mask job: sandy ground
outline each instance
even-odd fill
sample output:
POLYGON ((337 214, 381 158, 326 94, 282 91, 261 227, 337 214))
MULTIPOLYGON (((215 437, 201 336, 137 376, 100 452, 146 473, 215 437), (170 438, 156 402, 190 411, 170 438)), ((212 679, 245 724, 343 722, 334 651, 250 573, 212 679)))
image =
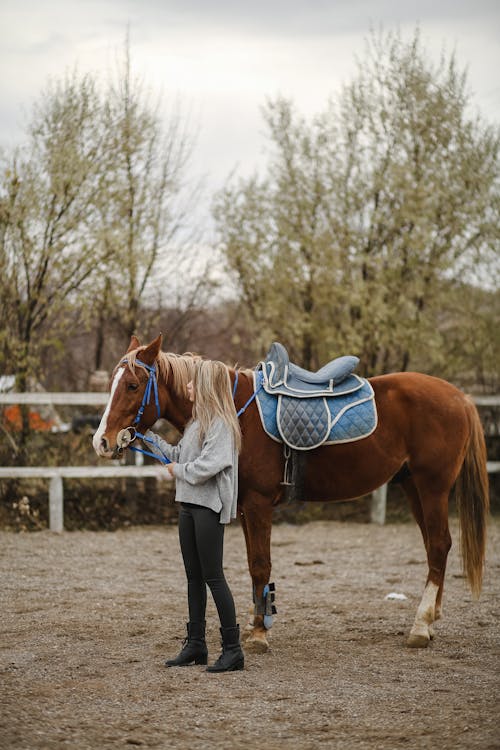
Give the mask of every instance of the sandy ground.
MULTIPOLYGON (((438 748, 442 750, 500 747, 499 695, 500 671, 500 521, 491 523, 488 562, 481 601, 474 603, 461 575, 456 528, 447 577, 444 618, 438 625, 435 641, 424 651, 404 647, 427 572, 418 528, 412 524, 381 527, 353 523, 317 522, 302 526, 276 525, 273 531, 273 577, 276 582, 278 613, 272 633, 272 651, 263 655, 247 653, 245 672, 211 676, 201 667, 166 669, 162 660, 178 651, 185 624, 185 587, 175 527, 136 528, 118 533, 73 532, 57 536, 47 532, 27 534, 0 533, 1 625, 0 746, 1 750, 73 748, 228 748, 302 749, 329 748, 438 748), (388 592, 405 593, 407 601, 385 601, 388 592)), ((227 530, 225 565, 242 623, 247 622, 250 590, 242 532, 237 525, 227 530)), ((218 635, 215 609, 210 601, 208 614, 210 659, 218 654, 218 635)))

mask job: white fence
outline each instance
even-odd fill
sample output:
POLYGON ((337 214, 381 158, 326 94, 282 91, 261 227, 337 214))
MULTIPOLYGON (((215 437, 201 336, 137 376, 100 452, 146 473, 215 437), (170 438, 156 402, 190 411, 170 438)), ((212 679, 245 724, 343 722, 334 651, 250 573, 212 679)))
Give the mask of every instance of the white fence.
POLYGON ((12 478, 27 479, 40 478, 49 479, 49 527, 51 531, 60 532, 64 531, 64 496, 63 479, 82 478, 102 479, 132 477, 136 478, 153 477, 159 479, 159 466, 143 466, 121 465, 114 461, 112 466, 54 467, 0 467, 0 478, 12 478))
MULTIPOLYGON (((138 478, 151 477, 160 478, 161 466, 141 466, 121 465, 114 461, 111 466, 57 467, 0 467, 0 478, 45 478, 50 480, 49 489, 49 527, 51 531, 62 532, 64 528, 64 497, 63 478, 118 478, 131 477, 138 478)), ((110 395, 106 393, 74 393, 68 392, 4 393, 0 392, 0 404, 21 405, 50 405, 97 406, 106 404, 110 395)), ((371 514, 371 522, 379 524, 385 524, 386 510, 387 485, 383 485, 372 493, 371 514)), ((474 398, 476 405, 500 405, 500 396, 479 396, 474 398)), ((500 472, 500 462, 487 462, 488 473, 500 472)))
MULTIPOLYGON (((31 479, 36 478, 49 479, 49 527, 51 531, 62 532, 64 528, 64 491, 63 480, 79 478, 84 479, 107 479, 131 477, 136 478, 142 478, 151 477, 160 479, 161 465, 145 466, 141 465, 142 454, 136 454, 139 458, 138 465, 122 465, 117 461, 112 461, 106 466, 89 466, 21 467, 14 466, 8 467, 0 467, 0 479, 5 478, 31 479)), ((62 392, 7 393, 0 392, 0 405, 46 405, 59 406, 63 405, 80 406, 102 406, 108 403, 109 393, 91 392, 84 393, 62 392)), ((171 481, 163 478, 162 481, 171 481)))
POLYGON ((21 405, 87 405, 91 406, 96 405, 106 405, 109 399, 109 394, 100 392, 43 392, 16 393, 12 392, 8 393, 0 392, 0 404, 21 405))

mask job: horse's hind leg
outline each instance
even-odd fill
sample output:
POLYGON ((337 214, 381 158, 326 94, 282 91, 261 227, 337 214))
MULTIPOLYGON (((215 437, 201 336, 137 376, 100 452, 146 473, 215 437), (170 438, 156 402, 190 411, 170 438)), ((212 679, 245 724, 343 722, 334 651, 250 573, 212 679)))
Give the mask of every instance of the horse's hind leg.
MULTIPOLYGON (((401 483, 401 485, 410 502, 412 513, 420 529, 426 551, 427 553, 427 531, 425 523, 419 494, 411 476, 407 476, 401 483)), ((434 635, 432 624, 428 625, 430 639, 433 639, 434 635)))
MULTIPOLYGON (((421 502, 419 494, 414 482, 412 476, 407 476, 401 483, 402 486, 410 502, 411 509, 414 517, 420 529, 422 536, 426 553, 428 552, 428 535, 421 502)), ((431 640, 434 636, 434 632, 432 624, 429 624, 429 633, 431 640)), ((442 584, 438 593, 439 602, 442 594, 442 584)), ((434 619, 439 619, 439 616, 436 607, 434 619)))
POLYGON ((428 564, 428 575, 426 584, 407 643, 411 647, 426 647, 433 635, 432 626, 433 622, 441 617, 441 604, 448 552, 451 546, 451 540, 448 523, 448 499, 449 491, 435 492, 425 492, 414 485, 415 490, 405 486, 406 491, 410 498, 414 514, 422 532, 426 548, 428 564), (416 502, 420 499, 420 509, 416 502))
POLYGON ((401 483, 401 485, 410 502, 412 513, 421 531, 425 547, 427 550, 427 534, 420 497, 412 477, 408 475, 401 483))

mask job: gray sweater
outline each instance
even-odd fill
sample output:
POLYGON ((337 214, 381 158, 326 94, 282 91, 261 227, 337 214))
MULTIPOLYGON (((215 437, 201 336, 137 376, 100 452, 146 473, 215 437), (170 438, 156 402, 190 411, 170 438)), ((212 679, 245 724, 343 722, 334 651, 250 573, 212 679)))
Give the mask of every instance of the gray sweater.
POLYGON ((189 423, 178 445, 171 445, 150 430, 144 434, 149 439, 147 444, 154 453, 158 449, 175 464, 174 473, 176 480, 176 501, 205 506, 220 514, 220 523, 227 524, 236 514, 238 487, 238 456, 230 429, 222 419, 218 418, 211 423, 201 447, 199 440, 199 424, 196 420, 189 423))

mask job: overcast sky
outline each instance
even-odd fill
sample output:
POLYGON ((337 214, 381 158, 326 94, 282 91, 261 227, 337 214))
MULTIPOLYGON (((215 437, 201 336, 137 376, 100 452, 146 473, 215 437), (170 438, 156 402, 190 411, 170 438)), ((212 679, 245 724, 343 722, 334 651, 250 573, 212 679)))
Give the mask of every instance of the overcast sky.
POLYGON ((268 98, 281 93, 292 98, 300 111, 309 116, 320 110, 355 73, 355 55, 363 56, 364 41, 370 28, 398 29, 410 39, 418 22, 424 45, 436 60, 444 47, 448 52, 455 50, 460 66, 467 66, 474 103, 487 119, 500 122, 500 0, 266 0, 80 0, 0 0, 0 145, 8 147, 22 139, 23 112, 39 94, 49 76, 59 77, 76 65, 82 71, 91 70, 105 75, 114 67, 122 49, 128 23, 130 29, 133 69, 155 93, 163 92, 164 98, 180 95, 186 109, 190 109, 198 126, 197 144, 191 167, 193 174, 208 174, 210 187, 221 186, 231 168, 248 175, 262 157, 264 142, 260 108, 268 98))

